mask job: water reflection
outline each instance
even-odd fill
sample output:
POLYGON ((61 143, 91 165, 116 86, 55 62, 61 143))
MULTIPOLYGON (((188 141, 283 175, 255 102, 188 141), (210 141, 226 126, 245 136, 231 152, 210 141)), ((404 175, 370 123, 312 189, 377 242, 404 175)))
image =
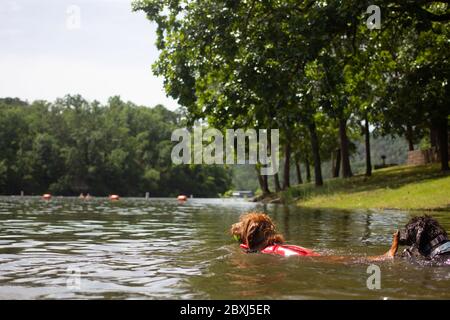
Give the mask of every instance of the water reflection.
MULTIPOLYGON (((0 298, 114 298, 123 299, 146 298, 158 299, 227 298, 235 299, 246 298, 392 298, 421 297, 450 298, 449 288, 450 280, 448 268, 417 267, 401 260, 382 264, 382 291, 369 291, 366 286, 366 264, 331 264, 309 258, 283 258, 258 254, 244 255, 228 235, 228 228, 243 213, 251 209, 266 210, 272 216, 288 242, 312 248, 322 253, 364 255, 380 254, 388 249, 392 232, 410 218, 409 214, 397 211, 383 212, 371 211, 351 212, 327 210, 306 210, 293 207, 274 205, 264 206, 237 200, 209 199, 195 199, 182 203, 169 199, 123 199, 118 202, 111 202, 106 199, 83 200, 68 198, 43 201, 37 198, 14 198, 2 197, 0 201, 0 298), (71 269, 80 271, 80 288, 67 287, 71 269)), ((435 215, 448 231, 450 223, 449 214, 441 213, 435 215)))

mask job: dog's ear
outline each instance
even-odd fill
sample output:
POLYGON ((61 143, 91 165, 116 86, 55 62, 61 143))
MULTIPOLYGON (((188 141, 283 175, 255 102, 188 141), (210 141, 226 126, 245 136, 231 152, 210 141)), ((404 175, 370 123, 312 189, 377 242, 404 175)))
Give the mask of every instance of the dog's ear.
POLYGON ((268 239, 267 244, 272 245, 276 244, 280 244, 284 243, 284 237, 280 234, 272 234, 268 239))
POLYGON ((230 233, 233 237, 235 239, 239 242, 242 243, 243 239, 242 232, 242 222, 238 222, 238 223, 233 224, 230 229, 230 233))
POLYGON ((259 248, 265 240, 265 231, 264 233, 265 224, 263 223, 252 223, 248 226, 247 230, 246 235, 247 244, 249 248, 249 249, 254 250, 259 248))
POLYGON ((420 247, 420 246, 424 233, 425 230, 427 225, 426 221, 423 220, 425 219, 421 219, 418 223, 416 227, 416 244, 419 249, 420 247))

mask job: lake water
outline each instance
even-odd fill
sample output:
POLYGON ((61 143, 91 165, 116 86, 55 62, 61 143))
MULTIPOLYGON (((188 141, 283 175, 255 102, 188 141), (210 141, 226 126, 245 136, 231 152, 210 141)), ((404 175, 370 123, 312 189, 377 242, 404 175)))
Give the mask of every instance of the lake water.
MULTIPOLYGON (((260 254, 244 254, 228 233, 229 226, 238 220, 240 214, 255 209, 269 213, 289 243, 305 246, 324 254, 361 256, 381 254, 388 250, 394 230, 408 221, 412 214, 398 211, 363 211, 349 212, 334 210, 308 210, 278 205, 262 205, 234 199, 191 199, 184 204, 172 199, 122 199, 116 203, 105 199, 80 200, 73 198, 56 198, 46 202, 38 198, 0 197, 0 299, 213 299, 384 299, 427 298, 450 299, 450 267, 423 267, 398 259, 393 261, 377 263, 381 271, 381 290, 369 290, 366 284, 368 263, 336 263, 320 261, 316 258, 294 257, 287 258, 260 254)), ((450 231, 450 212, 432 214, 450 231)))

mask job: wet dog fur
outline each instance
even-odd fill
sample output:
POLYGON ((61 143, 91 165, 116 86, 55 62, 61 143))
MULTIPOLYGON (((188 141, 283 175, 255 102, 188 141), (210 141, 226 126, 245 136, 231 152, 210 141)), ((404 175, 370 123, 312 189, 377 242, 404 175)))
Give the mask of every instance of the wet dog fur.
POLYGON ((261 250, 270 245, 281 244, 284 242, 284 237, 276 232, 274 224, 269 216, 263 213, 257 212, 250 212, 241 216, 239 222, 233 224, 230 230, 230 233, 238 238, 240 243, 247 245, 249 249, 249 251, 254 252, 261 250))
POLYGON ((430 248, 430 242, 439 236, 443 239, 441 243, 448 241, 448 237, 447 233, 437 220, 428 215, 413 217, 405 226, 404 228, 399 231, 399 245, 409 246, 402 252, 401 256, 411 259, 418 260, 433 260, 437 262, 444 261, 450 259, 450 253, 439 255, 432 258, 429 253, 435 248, 430 248))

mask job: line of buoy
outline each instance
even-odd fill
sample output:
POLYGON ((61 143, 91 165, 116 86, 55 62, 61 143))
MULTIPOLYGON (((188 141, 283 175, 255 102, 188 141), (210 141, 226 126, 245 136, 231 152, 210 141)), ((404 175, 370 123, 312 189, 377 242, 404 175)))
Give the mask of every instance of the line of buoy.
MULTIPOLYGON (((189 198, 185 195, 179 195, 177 198, 178 201, 187 201, 188 199, 189 198)), ((109 198, 110 200, 115 201, 116 201, 120 199, 120 196, 118 195, 110 195, 109 198)), ((43 194, 42 197, 45 200, 50 200, 52 197, 52 195, 50 194, 43 194)), ((79 199, 84 198, 82 199, 90 198, 90 196, 89 194, 85 197, 81 195, 80 195, 79 199)), ((148 198, 147 196, 146 198, 148 198)))
POLYGON ((50 200, 52 197, 52 195, 50 194, 43 194, 42 197, 44 200, 50 200))
POLYGON ((90 194, 88 192, 85 196, 82 192, 79 196, 79 199, 84 200, 90 200, 91 198, 90 194))

